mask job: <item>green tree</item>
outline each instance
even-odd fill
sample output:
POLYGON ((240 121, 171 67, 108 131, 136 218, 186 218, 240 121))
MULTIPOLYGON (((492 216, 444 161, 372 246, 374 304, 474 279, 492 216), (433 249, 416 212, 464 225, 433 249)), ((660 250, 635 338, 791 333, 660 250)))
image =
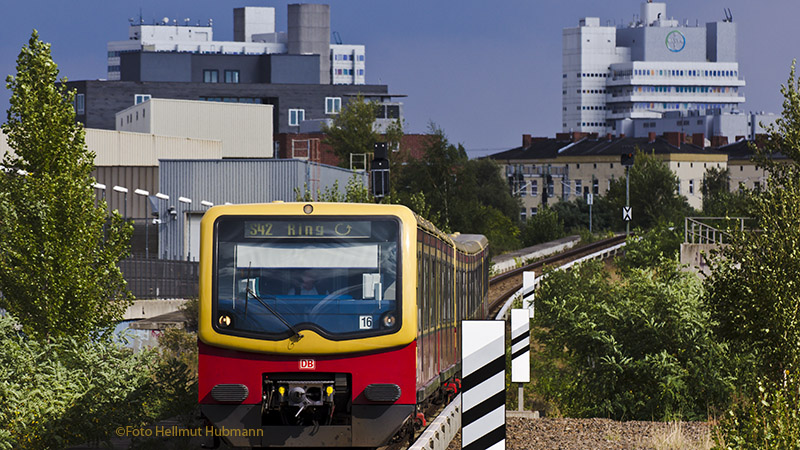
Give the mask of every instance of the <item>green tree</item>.
POLYGON ((710 217, 733 217, 742 216, 747 214, 749 193, 745 191, 730 192, 730 173, 728 168, 722 169, 711 167, 705 172, 702 183, 702 192, 703 196, 702 209, 704 215, 710 217))
MULTIPOLYGON (((406 164, 396 179, 395 186, 397 201, 403 204, 409 204, 411 195, 418 192, 424 193, 426 202, 432 210, 437 211, 438 220, 432 217, 427 218, 444 231, 451 231, 456 230, 452 221, 452 216, 457 210, 459 203, 464 199, 459 197, 459 184, 466 181, 459 176, 468 159, 463 146, 450 144, 443 130, 434 124, 430 122, 428 142, 424 150, 423 158, 410 161, 406 164)), ((457 231, 468 232, 464 228, 457 231)))
POLYGON ((767 170, 769 177, 768 187, 752 199, 750 215, 756 219, 755 231, 736 232, 730 245, 722 249, 712 268, 712 275, 707 279, 709 302, 713 309, 715 319, 719 322, 718 334, 730 342, 732 349, 747 362, 744 379, 756 379, 761 375, 773 381, 781 381, 787 369, 794 373, 800 368, 800 279, 800 153, 800 81, 796 77, 793 63, 788 83, 780 88, 784 98, 782 116, 768 130, 768 140, 763 150, 756 149, 758 163, 767 170), (771 156, 778 152, 788 157, 788 161, 773 160, 771 156))
POLYGON ((375 131, 373 126, 378 110, 378 105, 373 102, 366 102, 361 95, 348 101, 338 114, 334 116, 331 126, 323 123, 322 130, 326 135, 323 142, 331 146, 334 152, 339 157, 341 167, 349 167, 350 161, 350 154, 365 154, 374 152, 374 144, 379 141, 379 136, 375 131))
POLYGON ((17 75, 7 77, 7 86, 12 92, 6 122, 2 127, 13 153, 6 153, 3 161, 6 171, 0 178, 0 306, 18 317, 26 334, 44 340, 70 335, 82 341, 108 330, 121 316, 130 295, 117 264, 128 252, 132 227, 117 214, 107 217, 105 201, 95 206, 92 172, 94 156, 85 146, 83 126, 76 123, 73 105, 74 93, 66 91, 64 84, 56 85, 58 70, 51 57, 50 45, 39 40, 36 30, 23 48, 17 60, 17 75))
MULTIPOLYGON (((678 178, 663 161, 659 160, 655 155, 642 152, 637 149, 635 156, 635 163, 630 169, 630 205, 632 209, 631 227, 650 228, 660 222, 676 224, 681 223, 686 215, 691 214, 692 210, 684 196, 678 194, 678 178)), ((622 208, 625 204, 626 198, 626 178, 622 177, 612 181, 602 206, 604 210, 617 211, 616 215, 610 214, 614 221, 614 228, 619 229, 625 228, 622 219, 622 208)))
POLYGON ((554 209, 546 207, 540 207, 536 215, 530 216, 522 228, 521 237, 522 245, 526 247, 555 240, 565 236, 563 223, 554 209))

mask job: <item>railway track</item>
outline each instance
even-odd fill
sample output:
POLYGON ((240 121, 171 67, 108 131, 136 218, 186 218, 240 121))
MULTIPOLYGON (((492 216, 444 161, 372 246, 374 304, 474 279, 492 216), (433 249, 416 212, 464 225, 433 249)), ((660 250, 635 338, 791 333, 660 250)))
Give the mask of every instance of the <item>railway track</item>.
MULTIPOLYGON (((495 316, 509 298, 521 289, 523 273, 527 271, 534 271, 539 277, 546 267, 560 267, 571 262, 619 244, 625 241, 626 235, 620 235, 614 237, 598 241, 587 245, 567 250, 558 254, 541 259, 534 262, 492 277, 489 281, 490 317, 495 316)), ((406 450, 410 448, 429 450, 447 449, 449 441, 444 443, 441 437, 435 433, 434 434, 439 441, 435 445, 433 440, 426 433, 425 428, 415 432, 415 441, 412 445, 402 442, 395 442, 378 450, 406 450)), ((433 423, 437 416, 447 409, 450 404, 444 404, 425 413, 428 425, 433 423)))
POLYGON ((534 271, 537 276, 541 275, 546 267, 558 267, 575 260, 621 243, 625 241, 626 235, 619 235, 582 246, 570 249, 555 255, 544 258, 523 266, 492 277, 489 281, 489 293, 490 317, 496 314, 505 302, 522 287, 522 274, 527 271, 534 271))

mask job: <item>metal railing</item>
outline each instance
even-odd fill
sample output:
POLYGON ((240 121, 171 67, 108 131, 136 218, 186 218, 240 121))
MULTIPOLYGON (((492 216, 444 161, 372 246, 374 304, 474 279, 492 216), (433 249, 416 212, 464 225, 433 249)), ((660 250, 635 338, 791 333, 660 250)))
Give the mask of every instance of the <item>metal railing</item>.
POLYGON ((725 244, 730 242, 732 238, 731 231, 736 230, 741 231, 745 231, 745 221, 752 219, 747 217, 686 217, 685 222, 685 243, 696 244, 725 244))
POLYGON ((124 277, 128 284, 128 288, 137 299, 185 299, 198 297, 199 279, 199 262, 137 258, 130 258, 120 261, 119 265, 124 277))

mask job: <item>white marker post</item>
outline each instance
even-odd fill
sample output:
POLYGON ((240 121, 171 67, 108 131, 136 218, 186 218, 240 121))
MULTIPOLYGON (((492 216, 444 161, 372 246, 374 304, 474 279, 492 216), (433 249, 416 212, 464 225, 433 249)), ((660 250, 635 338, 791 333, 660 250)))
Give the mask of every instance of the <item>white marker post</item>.
POLYGON ((523 404, 524 394, 523 383, 530 383, 530 321, 528 310, 522 309, 512 309, 511 314, 511 364, 512 376, 511 381, 518 384, 518 411, 524 411, 523 404))
POLYGON ((462 321, 462 414, 461 418, 462 430, 462 450, 505 450, 505 321, 462 321))
POLYGON ((522 307, 529 310, 529 317, 534 318, 534 312, 535 280, 536 274, 532 271, 523 272, 523 284, 522 307))

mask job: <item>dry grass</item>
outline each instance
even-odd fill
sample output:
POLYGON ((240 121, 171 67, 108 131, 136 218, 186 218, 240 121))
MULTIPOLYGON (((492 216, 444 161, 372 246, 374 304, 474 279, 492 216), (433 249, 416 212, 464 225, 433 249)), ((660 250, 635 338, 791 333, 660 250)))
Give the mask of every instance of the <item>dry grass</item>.
POLYGON ((710 450, 714 445, 709 431, 698 437, 693 437, 687 436, 683 428, 682 422, 672 422, 655 432, 653 436, 649 441, 648 448, 652 448, 656 450, 710 450))

